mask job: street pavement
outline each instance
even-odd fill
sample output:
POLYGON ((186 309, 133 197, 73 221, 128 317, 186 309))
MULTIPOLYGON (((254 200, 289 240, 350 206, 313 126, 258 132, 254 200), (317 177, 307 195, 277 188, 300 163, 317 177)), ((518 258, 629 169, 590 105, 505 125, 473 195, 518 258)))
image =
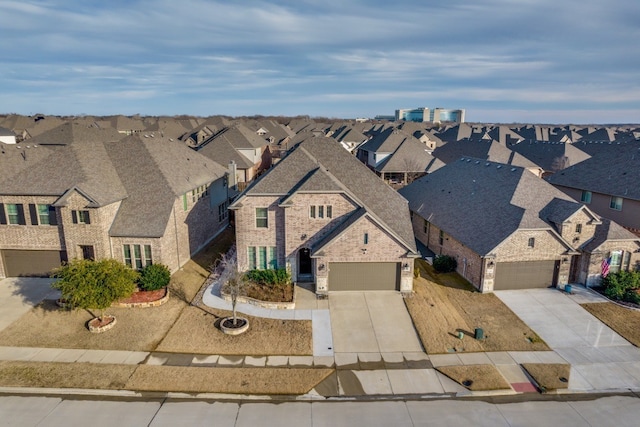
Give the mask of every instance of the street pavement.
POLYGON ((579 303, 590 302, 606 302, 606 299, 593 291, 573 285, 573 295, 554 289, 536 289, 512 291, 495 291, 496 295, 517 315, 543 339, 554 351, 571 365, 569 387, 572 392, 618 390, 640 390, 640 349, 634 346, 581 307, 579 303))
POLYGON ((586 400, 534 401, 503 403, 493 403, 479 400, 449 399, 374 401, 359 402, 351 401, 302 402, 250 402, 183 400, 169 399, 111 400, 1 395, 0 400, 0 425, 22 427, 73 426, 112 427, 146 426, 157 427, 183 425, 194 426, 207 425, 237 427, 262 426, 294 427, 387 426, 485 426, 489 427, 510 426, 604 426, 637 427, 640 413, 640 399, 636 396, 608 396, 586 400))

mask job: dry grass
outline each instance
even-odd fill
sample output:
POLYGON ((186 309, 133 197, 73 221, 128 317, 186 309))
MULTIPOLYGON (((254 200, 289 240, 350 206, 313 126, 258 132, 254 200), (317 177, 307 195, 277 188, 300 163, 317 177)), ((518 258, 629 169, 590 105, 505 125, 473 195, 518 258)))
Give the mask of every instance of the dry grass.
POLYGON ((547 391, 562 389, 567 389, 570 376, 570 364, 545 364, 528 363, 521 365, 535 381, 542 390, 547 391), (567 381, 560 381, 562 377, 567 381))
POLYGON ((297 395, 306 393, 332 373, 334 369, 318 369, 306 368, 302 369, 280 368, 219 368, 158 366, 140 365, 125 388, 138 391, 170 391, 193 393, 202 393, 207 392, 216 393, 251 394, 274 394, 297 395))
POLYGON ((482 294, 473 290, 471 285, 455 273, 441 274, 435 273, 432 267, 421 259, 417 262, 422 276, 414 280, 414 293, 412 298, 404 299, 425 349, 429 354, 447 353, 451 351, 466 352, 495 351, 546 351, 550 348, 519 318, 493 294, 482 294), (483 328, 485 339, 480 341, 473 338, 475 328, 483 328), (457 336, 459 331, 463 331, 464 337, 461 341, 457 336))
POLYGON ((115 327, 106 333, 94 334, 88 331, 86 324, 94 316, 85 310, 77 310, 69 311, 61 309, 51 300, 46 300, 27 313, 0 333, 0 341, 3 346, 93 349, 112 350, 152 351, 167 333, 186 305, 185 303, 175 298, 170 298, 168 302, 161 306, 152 308, 110 308, 105 312, 116 316, 117 320, 115 327))
POLYGON ((25 387, 58 388, 110 389, 124 389, 130 377, 136 369, 137 365, 117 365, 82 363, 72 363, 0 361, 0 385, 4 387, 25 387))
POLYGON ((473 391, 490 390, 497 390, 510 389, 510 386, 494 365, 460 365, 458 366, 444 366, 436 368, 440 372, 468 389, 473 391))
POLYGON ((640 311, 625 308, 612 303, 588 303, 580 305, 585 309, 627 340, 637 347, 640 347, 640 311))
POLYGON ((270 319, 249 317, 250 327, 246 333, 238 336, 229 336, 224 334, 215 326, 221 317, 230 316, 230 312, 189 306, 183 313, 158 347, 156 351, 207 354, 234 355, 311 355, 313 350, 311 321, 270 319))

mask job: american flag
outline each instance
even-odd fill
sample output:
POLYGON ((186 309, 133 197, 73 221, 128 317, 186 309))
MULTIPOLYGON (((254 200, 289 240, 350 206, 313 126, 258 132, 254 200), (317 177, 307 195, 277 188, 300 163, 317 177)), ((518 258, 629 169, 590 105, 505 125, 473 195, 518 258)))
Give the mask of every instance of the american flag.
POLYGON ((604 278, 606 278, 609 272, 611 259, 610 257, 608 258, 603 259, 601 266, 601 276, 604 278))

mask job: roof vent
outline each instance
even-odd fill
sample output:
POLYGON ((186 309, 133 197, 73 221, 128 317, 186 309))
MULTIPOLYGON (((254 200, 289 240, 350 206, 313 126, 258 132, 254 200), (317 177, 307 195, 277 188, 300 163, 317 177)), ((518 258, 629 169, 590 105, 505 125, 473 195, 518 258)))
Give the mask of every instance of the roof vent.
POLYGON ((497 165, 497 169, 500 169, 502 166, 501 165, 497 165))
POLYGON ((516 168, 511 168, 511 170, 512 172, 516 171, 516 168))
POLYGON ((488 163, 485 163, 485 166, 490 166, 490 163, 486 162, 488 163))
POLYGON ((476 159, 475 164, 479 164, 480 162, 481 161, 477 160, 476 159))

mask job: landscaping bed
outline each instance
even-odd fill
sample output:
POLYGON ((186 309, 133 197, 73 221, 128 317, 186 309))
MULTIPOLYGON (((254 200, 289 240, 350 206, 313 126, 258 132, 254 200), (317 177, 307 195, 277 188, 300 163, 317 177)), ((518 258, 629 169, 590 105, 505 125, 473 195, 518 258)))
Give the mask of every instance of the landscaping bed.
POLYGON ((505 351, 546 351, 550 348, 519 318, 493 294, 480 294, 465 280, 455 273, 437 274, 430 265, 423 260, 418 260, 416 264, 421 276, 414 280, 414 295, 404 300, 425 349, 429 354, 460 352, 505 351), (484 339, 478 340, 473 338, 476 327, 483 330, 484 339), (461 331, 463 339, 458 338, 461 331))
POLYGON ((284 284, 260 284, 252 282, 248 282, 245 286, 245 294, 247 297, 266 302, 293 302, 294 286, 292 283, 284 284))
POLYGON ((538 385, 540 391, 545 392, 568 388, 570 373, 570 364, 552 364, 527 363, 522 365, 522 366, 538 385))

